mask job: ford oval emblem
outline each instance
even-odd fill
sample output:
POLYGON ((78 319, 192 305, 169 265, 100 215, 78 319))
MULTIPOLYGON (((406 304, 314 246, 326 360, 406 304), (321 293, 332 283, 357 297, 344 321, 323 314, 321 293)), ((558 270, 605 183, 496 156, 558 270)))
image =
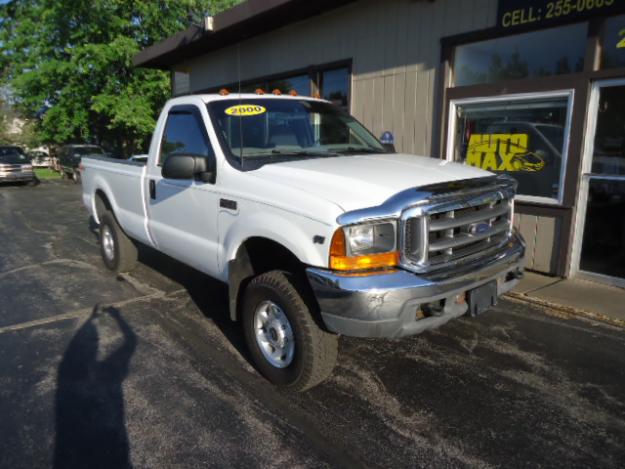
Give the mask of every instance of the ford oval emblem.
POLYGON ((479 222, 481 223, 475 223, 471 225, 469 230, 470 234, 474 235, 478 235, 483 234, 489 231, 491 227, 488 223, 484 222, 479 222))

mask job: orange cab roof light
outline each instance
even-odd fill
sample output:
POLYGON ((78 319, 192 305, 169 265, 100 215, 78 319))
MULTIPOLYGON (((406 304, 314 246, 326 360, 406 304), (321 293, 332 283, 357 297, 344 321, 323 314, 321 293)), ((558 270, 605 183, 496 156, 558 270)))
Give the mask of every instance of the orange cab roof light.
POLYGON ((288 94, 291 96, 295 97, 299 95, 298 94, 296 90, 290 90, 288 94))
POLYGON ((265 93, 265 91, 259 88, 255 90, 255 94, 260 95, 264 95, 265 93))
POLYGON ((273 95, 277 95, 278 96, 282 95, 282 94, 281 90, 277 89, 274 89, 272 92, 273 95))
POLYGON ((219 90, 219 95, 223 96, 227 96, 231 93, 225 88, 223 88, 219 90))

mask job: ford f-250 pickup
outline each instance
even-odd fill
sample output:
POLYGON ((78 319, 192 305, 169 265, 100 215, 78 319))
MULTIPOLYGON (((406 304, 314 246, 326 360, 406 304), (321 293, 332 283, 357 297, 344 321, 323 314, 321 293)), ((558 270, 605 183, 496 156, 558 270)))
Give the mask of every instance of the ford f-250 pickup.
POLYGON ((230 319, 240 321, 255 367, 272 383, 304 391, 329 376, 336 361, 339 336, 400 338, 434 328, 462 315, 476 315, 490 308, 500 295, 512 288, 522 275, 525 244, 512 225, 515 183, 512 179, 460 164, 432 158, 391 153, 352 116, 325 101, 303 97, 245 94, 194 95, 172 99, 164 106, 151 142, 147 163, 88 157, 82 159, 83 202, 100 227, 101 252, 105 266, 116 272, 131 270, 137 259, 136 243, 143 243, 228 284, 230 319))

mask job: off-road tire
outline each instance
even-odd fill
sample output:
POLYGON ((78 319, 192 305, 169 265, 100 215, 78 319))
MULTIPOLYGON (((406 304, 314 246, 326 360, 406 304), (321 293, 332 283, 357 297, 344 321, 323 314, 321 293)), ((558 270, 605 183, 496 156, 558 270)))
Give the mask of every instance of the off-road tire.
POLYGON ((330 376, 335 366, 338 352, 338 337, 323 330, 314 317, 310 306, 306 301, 292 274, 276 270, 259 275, 251 281, 244 291, 241 317, 246 342, 253 360, 259 372, 273 384, 297 391, 304 391, 320 383, 330 376), (255 337, 254 315, 258 306, 265 300, 271 300, 282 309, 292 326, 295 342, 295 350, 292 362, 286 368, 279 368, 271 364, 262 353, 255 337))
POLYGON ((129 272, 135 267, 138 256, 137 248, 131 239, 122 230, 114 216, 110 211, 105 211, 100 220, 100 248, 103 261, 106 267, 113 272, 118 273, 129 272), (112 258, 107 257, 105 250, 105 246, 104 239, 106 230, 109 230, 113 240, 114 254, 112 258))

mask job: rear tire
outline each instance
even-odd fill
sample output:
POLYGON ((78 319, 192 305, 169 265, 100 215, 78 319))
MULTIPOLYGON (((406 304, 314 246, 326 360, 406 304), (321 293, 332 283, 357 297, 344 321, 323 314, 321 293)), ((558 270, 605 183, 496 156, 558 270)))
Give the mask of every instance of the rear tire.
POLYGON ((100 222, 100 247, 102 258, 106 267, 113 272, 118 273, 129 272, 135 267, 138 256, 138 252, 136 247, 132 240, 124 233, 111 212, 107 211, 102 216, 100 222))
POLYGON ((272 271, 260 275, 252 280, 244 292, 242 315, 243 328, 247 345, 256 366, 260 373, 273 384, 302 392, 318 384, 330 376, 335 365, 338 353, 338 337, 321 329, 312 315, 291 274, 281 271, 272 271))

